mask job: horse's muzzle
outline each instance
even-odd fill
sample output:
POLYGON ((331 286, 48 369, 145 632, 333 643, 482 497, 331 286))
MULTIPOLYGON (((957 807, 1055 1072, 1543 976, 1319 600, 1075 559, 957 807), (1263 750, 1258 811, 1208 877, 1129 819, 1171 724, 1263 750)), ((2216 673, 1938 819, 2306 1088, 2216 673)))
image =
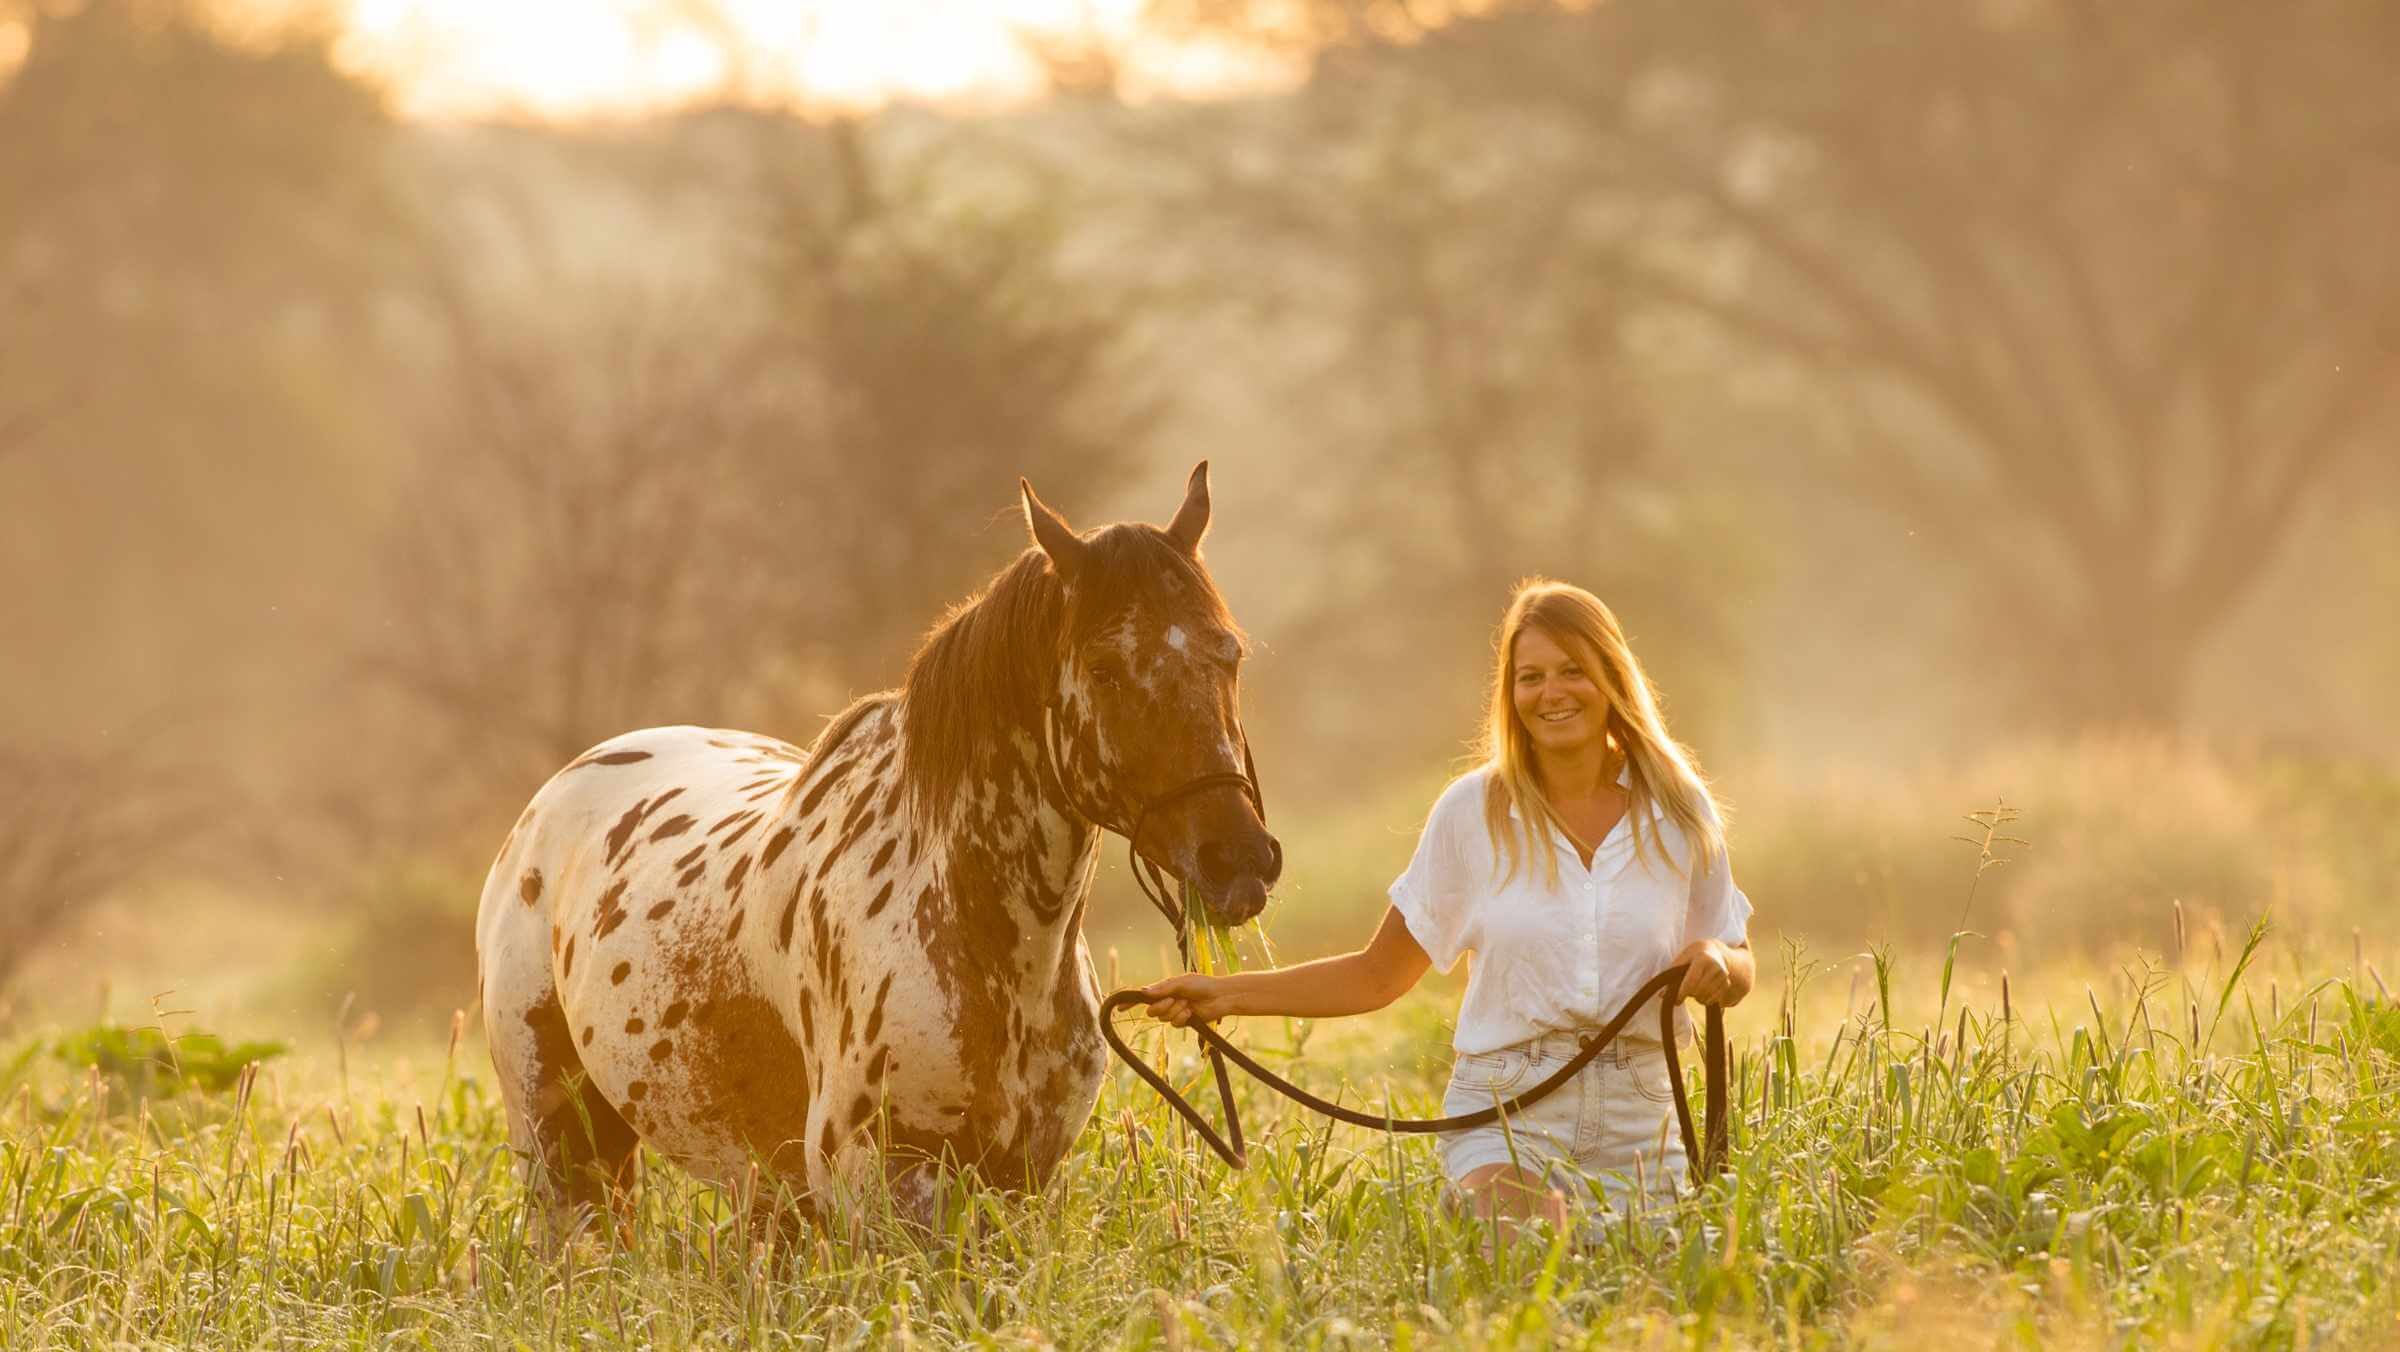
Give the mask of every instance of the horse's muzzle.
POLYGON ((1214 921, 1231 926, 1249 921, 1263 910, 1268 892, 1280 875, 1284 857, 1280 843, 1272 836, 1261 831, 1254 841, 1230 842, 1216 839, 1202 844, 1197 852, 1199 892, 1214 921))

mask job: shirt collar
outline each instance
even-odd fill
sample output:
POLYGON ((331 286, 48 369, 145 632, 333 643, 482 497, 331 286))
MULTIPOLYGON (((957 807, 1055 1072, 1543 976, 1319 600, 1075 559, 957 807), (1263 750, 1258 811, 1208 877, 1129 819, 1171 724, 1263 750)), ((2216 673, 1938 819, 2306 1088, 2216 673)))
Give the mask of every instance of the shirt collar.
MULTIPOLYGON (((1620 766, 1620 771, 1615 781, 1619 787, 1630 788, 1630 767, 1628 762, 1620 766)), ((1509 802, 1509 814, 1512 820, 1522 820, 1522 814, 1513 794, 1509 802)))

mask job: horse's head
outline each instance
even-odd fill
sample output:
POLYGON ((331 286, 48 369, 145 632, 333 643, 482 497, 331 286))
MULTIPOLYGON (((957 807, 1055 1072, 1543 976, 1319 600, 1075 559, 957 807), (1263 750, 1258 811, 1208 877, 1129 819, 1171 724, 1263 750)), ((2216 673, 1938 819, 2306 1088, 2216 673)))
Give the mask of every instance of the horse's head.
POLYGON ((1023 505, 1036 543, 1063 587, 1064 615, 1051 703, 1070 793, 1122 815, 1108 825, 1129 830, 1146 804, 1158 807, 1140 827, 1136 847, 1148 859, 1194 883, 1209 912, 1219 923, 1238 924, 1257 915, 1280 871, 1281 853, 1247 794, 1230 782, 1169 799, 1204 776, 1243 774, 1246 746, 1238 715, 1238 673, 1246 645, 1199 555, 1210 514, 1206 462, 1191 474, 1186 499, 1167 528, 1122 523, 1079 536, 1022 481, 1023 505))

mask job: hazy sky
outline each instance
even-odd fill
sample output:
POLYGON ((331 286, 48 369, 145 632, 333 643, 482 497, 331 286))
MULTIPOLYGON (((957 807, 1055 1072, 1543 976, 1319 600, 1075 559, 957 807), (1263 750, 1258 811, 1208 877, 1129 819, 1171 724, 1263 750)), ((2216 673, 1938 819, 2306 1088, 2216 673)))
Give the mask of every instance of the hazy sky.
POLYGON ((1143 0, 346 0, 348 34, 341 46, 343 60, 388 82, 405 114, 430 118, 507 114, 564 116, 632 113, 728 87, 745 95, 859 106, 897 97, 1000 102, 1038 92, 1042 76, 1021 39, 1097 38, 1125 62, 1128 95, 1219 89, 1275 79, 1255 58, 1159 41, 1134 22, 1143 0))

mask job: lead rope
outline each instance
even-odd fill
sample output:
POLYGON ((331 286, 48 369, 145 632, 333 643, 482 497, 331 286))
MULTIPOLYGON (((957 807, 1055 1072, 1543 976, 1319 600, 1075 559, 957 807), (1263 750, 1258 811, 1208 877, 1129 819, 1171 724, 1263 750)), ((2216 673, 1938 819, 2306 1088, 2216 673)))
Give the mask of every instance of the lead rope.
POLYGON ((1367 1114, 1329 1102, 1293 1085, 1248 1056, 1207 1023, 1191 1024, 1215 1062, 1220 1103, 1228 1130, 1223 1137, 1156 1071, 1140 1059, 1118 1035, 1112 1016, 1119 1009, 1144 1000, 1139 989, 1130 988, 1113 993, 1101 1005, 1101 1029, 1113 1050, 1175 1108, 1229 1166, 1240 1169, 1247 1163, 1240 1118, 1222 1062, 1228 1057, 1257 1079, 1313 1111, 1349 1124, 1399 1133, 1426 1134, 1483 1126, 1519 1112, 1566 1084, 1621 1033, 1652 998, 1659 999, 1660 1029, 1678 1123, 1695 1187, 1722 1171, 1729 1146, 1728 1059, 1721 1005, 1704 1004, 1705 1144, 1695 1132, 1675 1037, 1673 996, 1690 968, 1680 963, 1652 977, 1598 1033, 1582 1040, 1581 1049, 1565 1066, 1513 1099, 1474 1112, 1432 1119, 1405 1119, 1367 1114))

